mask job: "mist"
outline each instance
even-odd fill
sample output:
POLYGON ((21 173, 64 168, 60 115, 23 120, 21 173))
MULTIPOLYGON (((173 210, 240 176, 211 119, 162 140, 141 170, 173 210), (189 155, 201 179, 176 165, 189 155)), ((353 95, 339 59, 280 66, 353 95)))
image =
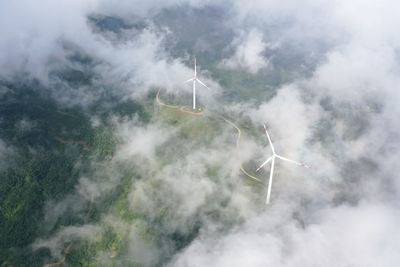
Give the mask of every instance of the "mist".
POLYGON ((326 3, 317 0, 291 1, 166 1, 156 2, 91 0, 87 1, 5 1, 0 4, 0 96, 2 100, 0 123, 4 130, 0 137, 1 178, 5 185, 0 198, 1 220, 12 228, 19 213, 7 191, 36 184, 41 199, 34 213, 28 204, 19 209, 36 220, 25 224, 35 228, 25 240, 3 239, 13 243, 1 245, 0 261, 17 267, 23 255, 29 255, 30 266, 41 266, 61 261, 67 265, 90 264, 103 266, 398 266, 400 241, 395 228, 400 224, 398 163, 400 143, 399 39, 396 29, 400 19, 397 13, 400 4, 392 0, 345 1, 337 0, 326 3), (268 164, 259 173, 254 170, 272 154, 262 124, 267 126, 278 154, 306 163, 311 169, 303 168, 277 160, 270 205, 264 205, 269 173, 268 164), (192 77, 194 56, 197 60, 199 77, 212 89, 198 88, 198 100, 203 112, 201 116, 186 114, 178 107, 191 105, 191 86, 182 82, 192 77), (39 155, 66 155, 68 165, 53 165, 71 178, 62 180, 51 168, 48 175, 36 174, 36 166, 30 176, 19 170, 24 166, 34 166, 32 158, 38 158, 39 166, 55 163, 39 155), (60 185, 41 190, 41 177, 52 177, 60 185), (157 97, 171 107, 163 106, 156 101, 157 97), (237 130, 227 120, 240 127, 240 140, 237 130))

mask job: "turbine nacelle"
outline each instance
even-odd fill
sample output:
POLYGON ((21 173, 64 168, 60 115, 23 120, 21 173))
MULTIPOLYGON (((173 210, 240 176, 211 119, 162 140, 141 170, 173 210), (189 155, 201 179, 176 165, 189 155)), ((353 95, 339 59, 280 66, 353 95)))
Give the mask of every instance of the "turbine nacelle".
POLYGON ((303 163, 295 161, 279 155, 278 154, 274 154, 270 157, 256 169, 256 173, 257 172, 264 166, 272 160, 274 159, 275 160, 276 158, 293 163, 299 166, 302 166, 306 168, 311 168, 311 167, 303 163))

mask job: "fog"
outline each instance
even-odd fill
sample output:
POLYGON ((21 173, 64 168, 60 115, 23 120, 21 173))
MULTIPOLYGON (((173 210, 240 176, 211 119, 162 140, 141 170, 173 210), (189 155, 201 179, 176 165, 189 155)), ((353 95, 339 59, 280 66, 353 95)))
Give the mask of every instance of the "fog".
MULTIPOLYGON (((22 79, 38 81, 59 105, 83 109, 96 127, 108 128, 116 140, 115 154, 107 159, 91 158, 93 170, 80 176, 73 190, 61 200, 48 200, 43 212, 48 235, 36 239, 30 249, 49 248, 53 260, 60 258, 67 244, 81 240, 96 242, 109 227, 124 237, 126 245, 114 259, 106 250, 94 256, 96 264, 155 266, 399 266, 400 236, 395 233, 400 221, 399 204, 399 131, 400 38, 397 32, 399 3, 393 0, 343 1, 233 1, 109 1, 101 0, 79 1, 4 1, 0 4, 0 78, 8 82, 22 79), (204 118, 176 123, 151 99, 159 88, 164 102, 189 100, 190 88, 181 83, 192 76, 193 56, 197 56, 201 78, 212 89, 199 88, 198 96, 205 109, 204 118), (268 165, 257 175, 264 180, 261 184, 250 181, 240 170, 241 164, 252 171, 272 154, 261 126, 267 125, 278 154, 304 162, 312 167, 308 169, 277 161, 270 205, 265 205, 268 165), (119 102, 128 100, 141 103, 150 116, 147 121, 135 116, 125 116, 112 112, 112 101, 119 102), (93 83, 86 85, 73 85, 54 75, 66 68, 76 68, 93 75, 93 83), (117 192, 126 195, 125 212, 121 214, 104 204, 105 198, 117 192), (127 26, 108 31, 95 23, 96 16, 118 18, 127 26), (238 124, 246 125, 238 151, 235 146, 237 131, 220 118, 221 114, 238 124), (79 225, 57 225, 62 216, 76 216, 82 220, 79 225), (79 52, 91 59, 90 65, 73 61, 70 56, 79 52), (99 104, 110 115, 101 119, 90 109, 99 104), (87 211, 93 204, 99 214, 93 221, 87 221, 87 211), (187 14, 192 15, 191 23, 185 23, 187 14), (220 23, 223 27, 210 26, 211 22, 220 23)), ((0 159, 16 154, 11 146, 0 140, 0 159)))

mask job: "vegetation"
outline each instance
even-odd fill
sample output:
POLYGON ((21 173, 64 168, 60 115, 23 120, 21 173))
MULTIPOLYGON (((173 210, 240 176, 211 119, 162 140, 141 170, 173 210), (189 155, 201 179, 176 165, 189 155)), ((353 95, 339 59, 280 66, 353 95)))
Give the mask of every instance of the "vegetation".
MULTIPOLYGON (((74 192, 80 177, 97 175, 114 157, 119 141, 110 122, 115 116, 135 120, 144 125, 148 122, 158 120, 178 132, 171 141, 157 151, 160 167, 175 161, 194 147, 209 146, 209 142, 221 133, 227 125, 218 118, 206 112, 201 116, 182 112, 179 108, 175 109, 153 106, 155 92, 151 92, 139 102, 116 95, 114 88, 106 84, 101 86, 92 70, 97 64, 96 60, 84 54, 70 44, 64 44, 69 53, 70 66, 58 69, 50 74, 52 85, 45 86, 36 81, 19 78, 17 82, 0 82, 0 86, 8 89, 0 94, 0 139, 13 148, 14 154, 9 164, 0 167, 0 266, 42 266, 44 262, 65 261, 71 266, 141 266, 132 259, 123 258, 128 250, 127 245, 130 232, 128 225, 136 225, 142 240, 164 245, 163 240, 169 240, 170 249, 181 250, 197 236, 201 225, 195 218, 186 232, 163 232, 163 223, 171 218, 172 211, 162 206, 151 219, 130 209, 129 200, 132 183, 142 178, 135 166, 118 166, 119 178, 117 186, 100 196, 95 203, 86 203, 78 215, 68 209, 46 230, 44 212, 46 203, 61 201, 74 192), (53 259, 49 250, 45 248, 34 250, 30 245, 40 237, 48 237, 66 226, 78 226, 87 223, 100 225, 101 231, 94 239, 66 243, 62 259, 53 259), (58 86, 72 91, 87 90, 94 97, 85 105, 74 104, 59 100, 54 95, 58 86), (121 227, 115 227, 106 220, 105 216, 111 216, 121 223, 121 227), (100 123, 92 122, 93 117, 100 123)), ((222 100, 245 100, 255 96, 260 99, 273 97, 273 90, 265 90, 266 86, 274 87, 290 80, 292 74, 279 69, 257 75, 219 68, 217 63, 230 52, 225 47, 232 39, 234 34, 221 28, 221 10, 207 9, 193 11, 207 14, 198 14, 197 19, 207 16, 207 20, 195 21, 192 15, 187 15, 176 25, 176 19, 171 20, 177 11, 169 10, 155 18, 155 25, 169 25, 173 29, 180 27, 177 44, 167 38, 166 43, 174 47, 171 51, 172 56, 181 56, 195 53, 202 58, 200 65, 209 69, 219 83, 230 90, 222 96, 222 100), (193 51, 198 37, 186 32, 195 30, 208 32, 214 27, 213 31, 225 33, 217 38, 213 36, 204 42, 215 48, 209 50, 193 51)), ((125 23, 122 19, 97 15, 89 18, 96 31, 120 33, 134 28, 139 31, 147 25, 140 22, 125 23)), ((212 179, 217 180, 220 169, 217 164, 207 168, 206 173, 212 179)), ((251 121, 238 121, 241 126, 251 128, 251 121)), ((155 181, 152 187, 157 188, 161 184, 155 181)), ((247 131, 249 135, 256 135, 255 131, 247 131)))
MULTIPOLYGON (((7 83, 2 84, 9 90, 1 96, 0 115, 0 122, 1 126, 0 137, 5 143, 12 146, 14 156, 10 164, 0 168, 0 261, 6 265, 25 266, 40 266, 44 259, 49 257, 49 251, 41 249, 34 252, 29 246, 42 232, 41 224, 44 214, 44 206, 48 200, 57 201, 62 199, 74 189, 80 176, 91 172, 91 164, 92 160, 101 161, 110 160, 114 154, 117 142, 110 129, 102 127, 93 127, 86 112, 78 107, 68 108, 61 108, 53 99, 42 94, 47 89, 34 82, 28 82, 23 84, 7 83)), ((115 106, 111 112, 119 112, 124 116, 131 116, 140 110, 141 114, 145 117, 144 113, 139 105, 127 102, 115 106)), ((70 217, 69 220, 61 220, 51 232, 55 232, 61 226, 79 222, 70 217)), ((127 195, 120 194, 123 199, 127 195)), ((103 117, 108 117, 104 112, 103 117)))

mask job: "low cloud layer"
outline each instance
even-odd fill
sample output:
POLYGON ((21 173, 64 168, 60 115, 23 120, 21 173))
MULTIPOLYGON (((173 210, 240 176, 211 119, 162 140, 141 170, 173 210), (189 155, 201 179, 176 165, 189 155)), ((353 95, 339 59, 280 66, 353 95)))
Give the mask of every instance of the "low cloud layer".
MULTIPOLYGON (((254 266, 263 266, 267 265, 280 266, 308 266, 312 265, 335 266, 374 266, 378 265, 387 266, 394 266, 400 260, 396 252, 400 239, 391 236, 399 221, 398 211, 387 207, 383 204, 372 204, 362 203, 358 207, 344 206, 319 210, 317 217, 312 218, 314 214, 310 214, 309 225, 305 228, 284 216, 278 219, 271 220, 266 213, 255 220, 251 220, 244 226, 221 238, 206 237, 200 238, 177 259, 172 266, 241 266, 245 265, 254 266)), ((270 211, 276 217, 276 212, 282 213, 274 209, 270 211)))
MULTIPOLYGON (((55 4, 48 1, 15 3, 7 0, 0 5, 0 78, 11 83, 25 75, 39 84, 61 107, 79 107, 91 121, 95 130, 104 128, 111 133, 113 152, 103 158, 95 153, 89 155, 90 167, 80 174, 72 191, 60 200, 48 199, 44 208, 45 237, 38 237, 31 247, 35 251, 46 246, 54 259, 62 257, 67 243, 85 240, 102 248, 94 257, 96 264, 108 264, 114 261, 120 266, 137 263, 149 266, 397 266, 400 262, 397 250, 400 240, 394 233, 400 221, 398 205, 400 184, 398 177, 400 95, 398 91, 400 65, 398 54, 400 40, 396 32, 398 3, 391 0, 348 1, 338 0, 326 4, 315 0, 307 0, 297 4, 290 1, 221 1, 215 2, 181 1, 145 2, 65 1, 55 4), (162 100, 172 105, 190 101, 189 91, 182 84, 192 73, 193 55, 198 58, 200 72, 212 89, 199 91, 199 100, 205 108, 204 116, 191 116, 174 107, 168 109, 157 104, 155 94, 160 89, 162 100), (312 169, 305 169, 282 162, 277 163, 270 206, 264 206, 266 178, 270 174, 267 166, 259 173, 254 172, 256 166, 272 154, 261 127, 265 122, 278 153, 309 164, 312 169), (230 18, 227 28, 212 28, 206 23, 181 25, 185 12, 191 16, 191 21, 230 18), (90 76, 80 84, 73 84, 61 75, 67 68, 90 76), (144 118, 115 109, 128 101, 139 104, 144 118), (240 170, 240 165, 262 179, 264 183, 253 183, 240 170), (117 236, 105 247, 98 246, 108 230, 117 236), (237 149, 237 131, 224 118, 231 120, 242 128, 240 144, 237 149), (61 226, 68 216, 79 222, 75 225, 61 226)), ((0 160, 17 155, 14 145, 0 140, 0 160)), ((26 132, 37 126, 34 121, 25 120, 15 126, 26 132)))
POLYGON ((257 30, 253 29, 247 34, 243 34, 242 38, 239 38, 233 41, 232 45, 234 48, 234 54, 230 58, 223 60, 222 65, 228 68, 239 69, 243 69, 251 73, 256 74, 259 70, 268 66, 268 60, 264 57, 263 53, 267 47, 267 44, 263 40, 263 36, 261 32, 257 30))

